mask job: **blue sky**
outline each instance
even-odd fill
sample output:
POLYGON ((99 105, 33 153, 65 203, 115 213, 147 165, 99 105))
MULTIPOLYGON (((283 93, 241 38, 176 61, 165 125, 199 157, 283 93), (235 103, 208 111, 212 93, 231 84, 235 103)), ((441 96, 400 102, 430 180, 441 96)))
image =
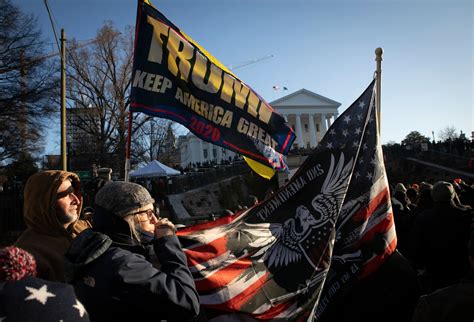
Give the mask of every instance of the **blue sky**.
MULTIPOLYGON (((339 112, 343 112, 362 92, 372 79, 375 70, 374 51, 379 46, 384 49, 382 68, 382 142, 400 141, 411 131, 416 130, 429 137, 448 126, 461 130, 469 136, 474 129, 473 94, 473 2, 469 0, 318 0, 311 1, 292 0, 157 0, 151 2, 173 22, 228 67, 269 55, 273 57, 235 71, 236 74, 269 102, 282 96, 304 88, 342 103, 339 112), (288 91, 273 91, 272 85, 286 86, 288 91)), ((57 25, 65 29, 67 37, 82 40, 92 39, 105 20, 111 20, 119 29, 135 23, 136 1, 130 0, 48 0, 57 25)), ((27 12, 37 14, 45 37, 52 40, 53 36, 45 7, 42 0, 13 1, 27 12)), ((59 153, 59 133, 49 146, 45 149, 46 153, 59 153)))

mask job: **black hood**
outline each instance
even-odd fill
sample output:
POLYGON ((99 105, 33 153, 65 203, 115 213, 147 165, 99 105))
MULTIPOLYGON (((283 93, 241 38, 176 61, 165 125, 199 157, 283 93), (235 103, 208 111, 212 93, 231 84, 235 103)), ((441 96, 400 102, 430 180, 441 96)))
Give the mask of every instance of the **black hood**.
POLYGON ((65 268, 66 282, 70 283, 81 276, 85 266, 93 261, 106 252, 113 243, 111 238, 104 234, 96 232, 91 229, 86 229, 74 239, 70 247, 65 255, 65 268))
POLYGON ((142 244, 131 235, 131 231, 128 223, 124 219, 101 207, 97 206, 93 215, 93 230, 101 233, 105 234, 110 237, 117 246, 125 248, 138 246, 142 244))

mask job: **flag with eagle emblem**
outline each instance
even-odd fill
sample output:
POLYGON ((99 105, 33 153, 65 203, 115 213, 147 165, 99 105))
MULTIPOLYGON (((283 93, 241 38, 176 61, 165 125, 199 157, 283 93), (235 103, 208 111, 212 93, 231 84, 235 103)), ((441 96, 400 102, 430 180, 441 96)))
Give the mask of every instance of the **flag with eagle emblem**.
POLYGON ((351 281, 364 277, 377 269, 396 248, 396 236, 381 146, 377 129, 377 114, 375 108, 375 81, 373 81, 360 97, 335 121, 317 147, 287 184, 269 198, 247 210, 214 221, 185 228, 178 233, 199 293, 201 304, 210 312, 227 312, 244 314, 246 318, 263 319, 279 319, 299 321, 317 319, 334 296, 351 281))

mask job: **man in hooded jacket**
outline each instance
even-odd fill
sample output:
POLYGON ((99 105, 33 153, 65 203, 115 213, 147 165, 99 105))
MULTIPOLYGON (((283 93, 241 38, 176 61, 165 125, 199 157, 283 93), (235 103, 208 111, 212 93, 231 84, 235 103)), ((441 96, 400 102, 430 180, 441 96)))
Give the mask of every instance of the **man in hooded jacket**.
POLYGON ((36 173, 29 178, 24 188, 24 221, 27 227, 17 240, 15 246, 22 248, 34 255, 37 265, 38 277, 52 281, 64 282, 64 254, 77 234, 91 225, 87 222, 79 220, 82 204, 82 198, 80 192, 80 180, 76 174, 64 171, 54 170, 36 173))

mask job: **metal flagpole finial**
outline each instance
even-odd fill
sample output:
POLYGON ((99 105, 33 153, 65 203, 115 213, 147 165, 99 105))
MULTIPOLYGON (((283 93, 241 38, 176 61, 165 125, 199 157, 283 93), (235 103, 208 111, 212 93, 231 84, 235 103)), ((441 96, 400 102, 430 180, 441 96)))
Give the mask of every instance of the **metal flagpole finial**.
POLYGON ((378 62, 383 60, 382 57, 383 53, 383 49, 380 47, 379 47, 375 49, 376 59, 374 59, 378 62))

